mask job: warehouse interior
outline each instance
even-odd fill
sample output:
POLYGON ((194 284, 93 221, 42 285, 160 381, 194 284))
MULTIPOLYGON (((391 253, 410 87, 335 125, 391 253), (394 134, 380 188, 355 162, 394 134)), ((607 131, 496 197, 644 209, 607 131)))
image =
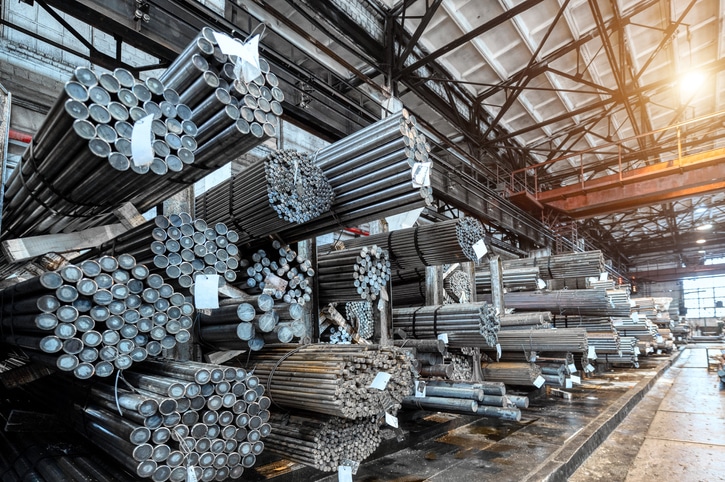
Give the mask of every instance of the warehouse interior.
POLYGON ((0 206, 0 481, 213 480, 498 480, 638 481, 647 479, 718 480, 723 454, 725 275, 725 2, 721 0, 500 0, 493 2, 457 0, 0 0, 0 154, 3 170, 0 206))

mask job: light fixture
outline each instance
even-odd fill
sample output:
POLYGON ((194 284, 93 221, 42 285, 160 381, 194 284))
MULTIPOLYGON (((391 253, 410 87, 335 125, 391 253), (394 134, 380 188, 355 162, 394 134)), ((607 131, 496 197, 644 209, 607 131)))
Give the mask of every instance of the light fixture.
POLYGON ((689 102, 697 93, 697 92, 702 86, 705 80, 705 77, 703 73, 696 70, 690 70, 680 78, 680 95, 683 102, 689 102))
POLYGON ((700 230, 702 231, 711 229, 713 226, 712 224, 708 223, 706 224, 701 225, 695 228, 698 230, 700 230))
POLYGON ((699 239, 695 241, 697 242, 695 243, 699 244, 703 244, 707 241, 704 239, 699 239))
POLYGON ((698 253, 701 254, 705 254, 706 252, 706 250, 698 250, 698 253))

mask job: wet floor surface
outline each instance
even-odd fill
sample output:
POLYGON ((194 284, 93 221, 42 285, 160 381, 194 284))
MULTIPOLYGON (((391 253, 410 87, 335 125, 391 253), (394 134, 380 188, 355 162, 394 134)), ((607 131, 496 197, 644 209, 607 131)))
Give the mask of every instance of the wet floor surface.
MULTIPOLYGON (((352 479, 356 482, 394 481, 399 482, 429 481, 436 482, 487 480, 519 482, 541 480, 543 474, 557 470, 582 456, 577 450, 586 443, 591 444, 604 425, 630 400, 633 389, 650 382, 671 362, 668 357, 644 359, 639 369, 620 368, 583 380, 583 385, 565 391, 572 394, 572 400, 567 400, 545 390, 530 393, 530 409, 523 409, 521 422, 503 421, 496 419, 417 412, 401 412, 399 419, 406 439, 399 443, 390 429, 385 431, 383 444, 373 456, 362 464, 352 479)), ((277 482, 320 481, 333 482, 338 480, 336 473, 324 473, 297 464, 261 459, 255 468, 245 472, 245 480, 273 480, 277 482)))

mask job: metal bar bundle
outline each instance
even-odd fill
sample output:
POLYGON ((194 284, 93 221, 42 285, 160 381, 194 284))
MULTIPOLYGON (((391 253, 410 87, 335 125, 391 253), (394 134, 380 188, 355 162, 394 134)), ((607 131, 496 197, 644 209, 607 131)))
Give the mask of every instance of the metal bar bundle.
POLYGON ((399 408, 401 399, 410 392, 413 384, 410 360, 403 351, 394 347, 351 345, 269 345, 262 351, 250 353, 249 365, 267 388, 268 395, 277 406, 304 410, 352 419, 372 416, 385 409, 392 413, 399 408), (390 378, 383 390, 369 387, 381 371, 388 374, 390 378))
POLYGON ((539 267, 541 278, 545 280, 574 278, 597 277, 606 270, 603 255, 600 250, 593 250, 584 252, 574 252, 542 257, 524 258, 504 261, 503 266, 504 270, 513 268, 532 267, 539 267))
POLYGON ((597 353, 597 362, 605 363, 624 364, 630 364, 636 368, 639 368, 637 340, 635 337, 627 336, 620 336, 620 348, 618 353, 614 354, 609 354, 605 353, 601 354, 597 353))
POLYGON ((0 338, 4 343, 21 347, 34 360, 74 374, 76 378, 86 379, 93 376, 108 377, 116 370, 125 370, 150 356, 160 356, 162 348, 171 349, 178 343, 188 343, 193 322, 194 307, 159 275, 150 274, 147 267, 137 263, 131 255, 122 254, 117 257, 104 256, 96 260, 87 260, 77 265, 67 265, 56 272, 49 272, 0 291, 0 338))
POLYGON ((335 471, 346 460, 360 462, 370 456, 377 448, 381 441, 379 423, 375 416, 352 420, 297 411, 293 414, 282 415, 273 413, 269 422, 272 430, 267 439, 267 450, 295 462, 310 466, 322 471, 330 472, 335 471))
POLYGON ((608 332, 587 332, 588 345, 594 347, 597 355, 604 354, 617 354, 621 351, 620 342, 620 337, 617 331, 614 329, 608 332))
POLYGON ((482 363, 483 376, 486 381, 503 383, 507 385, 528 386, 535 386, 534 382, 542 375, 541 368, 535 364, 531 363, 509 362, 500 362, 496 363, 482 363))
MULTIPOLYGON (((374 244, 381 247, 389 252, 392 268, 401 270, 416 269, 423 269, 427 266, 433 266, 478 260, 472 246, 484 238, 485 232, 481 223, 476 218, 467 217, 456 219, 419 226, 347 240, 343 242, 345 249, 360 248, 374 244)), ((330 250, 330 246, 321 246, 318 251, 325 252, 330 250)))
POLYGON ((507 313, 500 316, 500 330, 511 330, 529 328, 549 328, 552 320, 551 312, 535 312, 507 313))
POLYGON ((595 332, 611 332, 614 328, 612 318, 608 316, 555 315, 552 317, 554 327, 559 328, 585 328, 588 333, 595 332))
POLYGON ((637 338, 640 341, 644 341, 653 342, 658 334, 658 327, 645 318, 641 318, 636 321, 631 318, 613 318, 613 326, 621 336, 629 336, 637 338))
POLYGON ((373 311, 372 303, 368 301, 355 301, 345 303, 346 319, 355 325, 359 336, 364 339, 369 339, 374 335, 375 325, 375 319, 373 311))
POLYGON ((409 211, 432 203, 431 187, 411 187, 411 172, 429 161, 430 146, 425 137, 417 128, 417 120, 404 110, 377 122, 320 150, 314 158, 326 176, 334 192, 335 198, 330 211, 303 225, 291 227, 279 233, 282 238, 289 241, 305 239, 349 226, 356 226, 366 222, 409 211))
POLYGON ((504 297, 506 308, 512 308, 518 311, 549 311, 556 315, 620 316, 625 311, 624 316, 628 316, 630 308, 627 302, 626 308, 622 302, 613 303, 609 291, 601 289, 583 289, 577 290, 541 291, 531 292, 507 292, 504 297))
POLYGON ((449 274, 444 280, 444 288, 446 295, 450 298, 453 303, 466 303, 471 301, 471 280, 468 274, 460 270, 456 270, 449 274))
POLYGON ((150 361, 125 372, 117 388, 110 384, 71 384, 59 379, 29 389, 35 395, 56 401, 56 409, 65 415, 73 428, 105 451, 138 477, 179 482, 187 480, 187 470, 193 470, 198 480, 221 480, 240 477, 245 468, 252 467, 266 445, 262 439, 270 433, 269 412, 270 401, 258 379, 243 369, 195 362, 150 361))
POLYGON ((361 248, 332 251, 318 255, 318 276, 320 304, 322 305, 339 301, 351 301, 360 299, 368 301, 376 300, 381 291, 386 290, 390 276, 390 265, 389 256, 387 251, 375 245, 367 246, 361 248))
POLYGON ((436 339, 439 334, 447 333, 448 338, 448 345, 453 348, 472 347, 490 347, 495 346, 499 335, 500 322, 499 317, 493 311, 493 306, 485 302, 434 306, 425 306, 417 308, 399 308, 393 309, 393 327, 402 329, 410 337, 416 339, 436 339))
POLYGON ((237 175, 207 191, 196 199, 196 212, 213 222, 222 222, 238 229, 242 243, 251 242, 278 232, 291 225, 303 224, 330 210, 333 198, 333 192, 321 169, 305 154, 290 150, 274 152, 265 158, 260 159, 237 175))
MULTIPOLYGON (((498 342, 501 352, 534 353, 564 353, 569 352, 586 354, 588 349, 587 336, 586 330, 582 328, 558 328, 552 329, 508 330, 498 332, 498 342)), ((491 348, 486 348, 487 353, 492 353, 491 348)))
MULTIPOLYGON (((506 289, 510 291, 532 291, 540 288, 537 281, 540 279, 538 265, 533 267, 507 268, 503 268, 503 284, 506 289)), ((482 265, 476 268, 476 287, 477 293, 489 293, 491 290, 491 281, 490 270, 487 265, 482 265)))
POLYGON ((426 294, 425 279, 403 284, 393 283, 392 290, 393 306, 399 307, 412 306, 420 306, 425 304, 426 300, 426 294))
POLYGON ((453 367, 453 372, 449 379, 463 381, 473 379, 473 368, 470 356, 455 354, 450 354, 450 363, 453 367))

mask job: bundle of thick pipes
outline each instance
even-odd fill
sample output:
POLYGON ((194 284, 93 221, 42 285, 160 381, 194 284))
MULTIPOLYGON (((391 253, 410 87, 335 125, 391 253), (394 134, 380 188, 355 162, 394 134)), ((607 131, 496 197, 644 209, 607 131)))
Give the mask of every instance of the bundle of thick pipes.
POLYGON ((471 280, 469 274, 457 269, 444 278, 444 289, 446 294, 452 303, 466 303, 471 301, 471 280))
POLYGON ((515 362, 499 362, 497 363, 482 363, 482 369, 484 380, 491 382, 500 382, 507 385, 528 386, 534 386, 538 378, 542 376, 541 368, 535 364, 531 363, 515 362))
POLYGON ((360 462, 370 456, 377 448, 381 441, 377 417, 369 417, 353 420, 295 411, 295 414, 282 414, 273 413, 269 421, 271 432, 267 439, 267 450, 292 461, 313 467, 319 470, 329 472, 336 471, 346 460, 360 462))
MULTIPOLYGON (((529 408, 529 399, 525 396, 518 396, 507 394, 505 386, 502 382, 484 381, 479 382, 436 380, 426 380, 426 395, 433 394, 441 394, 436 396, 455 398, 459 397, 449 397, 455 391, 474 392, 483 391, 483 399, 478 402, 476 414, 505 420, 520 421, 521 417, 520 408, 529 408)), ((414 402, 407 405, 418 408, 414 402)), ((437 410, 434 405, 429 408, 437 410)), ((422 400, 419 396, 416 400, 422 400)))
POLYGON ((541 377, 545 380, 545 384, 550 386, 561 387, 565 386, 567 373, 567 367, 566 363, 558 362, 548 362, 546 363, 540 362, 535 363, 541 370, 541 377))
MULTIPOLYGON (((406 396, 403 400, 403 406, 407 408, 473 415, 479 415, 506 420, 521 421, 521 413, 518 407, 504 395, 498 395, 486 394, 481 385, 486 382, 479 383, 465 382, 458 382, 454 385, 437 385, 430 381, 426 386, 426 394, 422 397, 417 397, 413 395, 406 396)), ((528 398, 523 396, 520 402, 528 405, 528 398)))
MULTIPOLYGON (((498 333, 498 343, 502 353, 510 352, 519 354, 528 353, 581 353, 586 354, 588 350, 587 333, 584 328, 559 328, 556 329, 505 330, 498 333)), ((496 356, 497 349, 486 347, 485 352, 491 356, 496 356)))
POLYGON ((345 303, 346 316, 347 320, 354 324, 357 328, 357 332, 359 336, 365 339, 368 339, 374 335, 375 321, 373 310, 372 303, 368 301, 355 301, 345 303))
POLYGON ((335 198, 330 211, 303 225, 290 227, 279 233, 282 238, 289 241, 309 238, 349 226, 355 226, 391 215, 409 211, 432 203, 431 187, 411 187, 411 173, 428 165, 430 147, 423 134, 418 131, 416 119, 404 110, 379 121, 318 151, 313 159, 323 171, 333 189, 335 198))
POLYGON ((116 369, 125 370, 151 356, 160 356, 162 348, 171 349, 178 343, 188 343, 193 322, 194 307, 159 275, 150 274, 147 267, 137 263, 131 255, 123 254, 116 257, 104 256, 96 260, 87 260, 77 265, 68 264, 56 272, 48 272, 0 291, 0 302, 2 313, 0 337, 4 343, 21 347, 34 360, 74 374, 77 378, 86 379, 92 376, 107 377, 116 369))
MULTIPOLYGON (((392 268, 399 270, 422 269, 428 266, 434 266, 459 262, 478 261, 472 246, 484 238, 485 232, 481 223, 475 218, 467 217, 423 225, 410 228, 366 236, 344 241, 345 249, 360 248, 374 244, 388 250, 392 268)), ((324 252, 331 248, 322 245, 319 251, 324 252)))
POLYGON ((196 212, 213 222, 221 222, 237 228, 243 243, 252 242, 278 232, 291 225, 303 224, 329 211, 334 196, 331 187, 321 170, 306 154, 288 150, 275 152, 251 165, 241 172, 196 198, 196 212))
POLYGON ((577 290, 541 291, 531 292, 509 292, 504 295, 505 306, 520 311, 549 311, 556 315, 620 316, 626 311, 623 316, 629 316, 629 303, 625 306, 621 303, 613 304, 608 291, 601 289, 583 289, 577 290))
POLYGON ((62 379, 45 380, 27 388, 32 395, 58 401, 55 408, 67 417, 72 427, 105 451, 127 469, 142 479, 184 481, 191 470, 195 472, 197 480, 222 480, 240 477, 245 468, 252 467, 264 448, 263 438, 270 434, 269 411, 270 401, 258 379, 243 369, 195 362, 149 361, 123 373, 124 382, 116 387, 105 383, 69 385, 62 379))
POLYGON ((499 335, 500 321, 499 316, 494 312, 493 305, 485 302, 471 303, 420 307, 416 308, 393 308, 393 326, 403 330, 410 337, 414 339, 437 339, 439 334, 447 333, 448 345, 455 348, 470 347, 490 347, 495 346, 499 335))
POLYGON ((276 299, 289 303, 296 303, 302 305, 311 300, 312 292, 312 278, 315 274, 310 260, 300 255, 289 246, 275 240, 270 243, 266 244, 251 255, 251 259, 243 258, 240 263, 241 267, 246 269, 242 273, 236 286, 250 294, 269 293, 276 299))
POLYGON ((375 245, 367 246, 361 248, 347 249, 318 254, 317 266, 318 270, 319 301, 321 305, 335 302, 359 300, 371 301, 376 300, 383 291, 387 293, 387 285, 390 278, 390 263, 387 251, 375 245))
POLYGON ((550 312, 525 312, 521 313, 507 313, 500 316, 500 330, 517 330, 528 328, 549 328, 552 320, 552 316, 550 312))
MULTIPOLYGON (((538 280, 540 279, 539 272, 539 267, 522 267, 520 268, 504 268, 502 278, 504 287, 509 291, 531 291, 539 289, 538 280)), ((491 279, 489 265, 480 265, 476 270, 475 275, 476 289, 477 293, 491 293, 491 279)))
POLYGON ((527 267, 538 267, 539 269, 541 278, 545 280, 554 279, 597 277, 606 270, 603 255, 599 250, 582 252, 574 252, 542 257, 523 258, 503 261, 503 267, 504 271, 507 269, 527 267))
POLYGON ((376 415, 384 406, 392 414, 398 409, 403 396, 410 393, 413 384, 410 360, 403 351, 394 347, 385 347, 373 345, 270 345, 260 352, 250 353, 248 365, 266 386, 268 395, 277 406, 294 409, 298 409, 352 419, 376 415), (377 377, 382 378, 386 372, 390 379, 378 388, 369 387, 377 377))
POLYGON ((306 334, 306 328, 302 321, 303 311, 302 307, 296 303, 275 303, 274 297, 263 293, 248 300, 232 299, 223 301, 218 309, 210 310, 210 314, 200 313, 197 326, 198 339, 204 345, 218 349, 226 349, 237 350, 247 348, 254 351, 262 349, 266 343, 290 343, 295 337, 300 338, 306 334))

